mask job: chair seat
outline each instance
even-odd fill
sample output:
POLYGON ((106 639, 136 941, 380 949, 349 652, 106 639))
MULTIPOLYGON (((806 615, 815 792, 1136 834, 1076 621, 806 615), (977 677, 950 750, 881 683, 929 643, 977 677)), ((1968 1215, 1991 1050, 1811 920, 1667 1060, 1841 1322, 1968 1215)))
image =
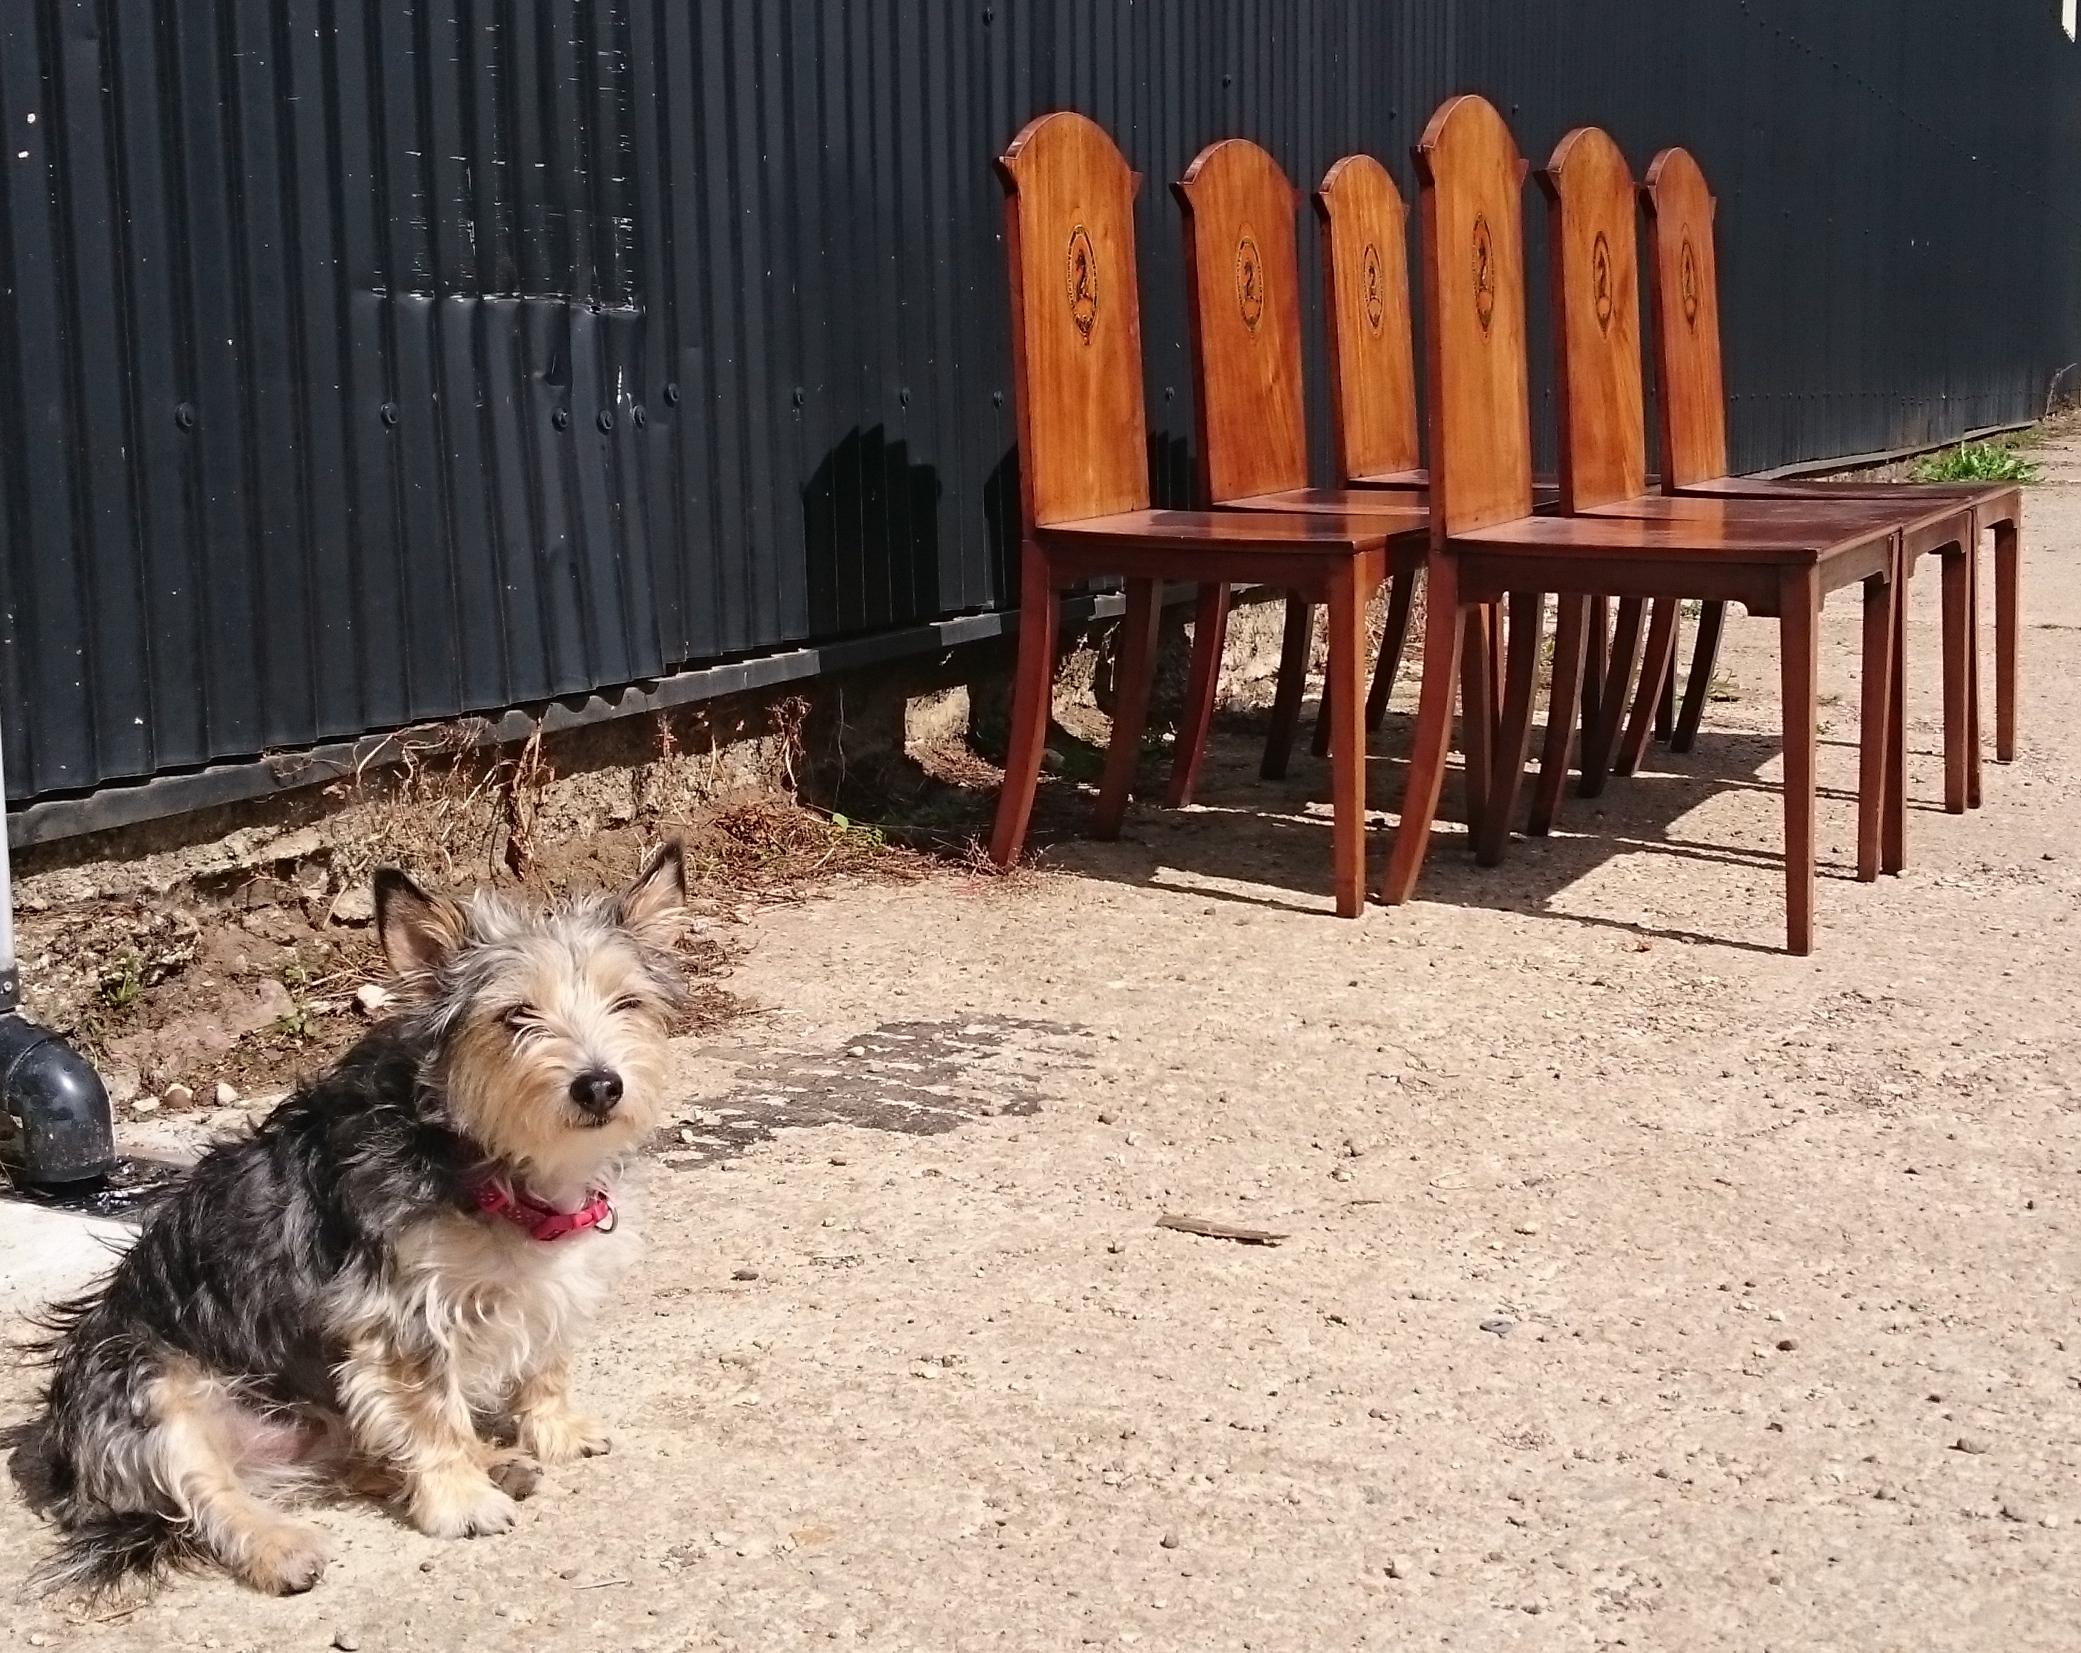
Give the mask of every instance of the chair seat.
POLYGON ((1700 526, 1714 532, 1786 531, 1830 541, 1882 532, 1918 530, 1939 527, 1959 517, 1963 508, 1956 503, 1926 500, 1895 500, 1855 497, 1836 499, 1779 498, 1759 499, 1737 496, 1675 496, 1653 493, 1590 508, 1577 515, 1604 520, 1617 518, 1700 526))
POLYGON ((1733 562, 1797 567, 1890 540, 1899 521, 1881 519, 1853 526, 1826 513, 1779 517, 1776 521, 1744 518, 1733 501, 1719 513, 1685 517, 1681 510, 1655 517, 1631 517, 1620 514, 1527 517, 1451 537, 1447 547, 1454 552, 1580 557, 1587 561, 1614 560, 1733 562))
POLYGON ((2003 483, 1931 483, 1726 476, 1680 485, 1678 494, 1687 497, 1729 497, 1760 500, 1794 500, 1899 499, 1967 507, 1980 513, 1983 524, 2019 518, 2022 492, 2016 485, 2003 483))
POLYGON ((1342 514, 1259 511, 1136 510, 1036 527, 1035 539, 1051 552, 1248 553, 1272 556, 1322 556, 1384 550, 1389 539, 1405 533, 1427 531, 1428 515, 1423 510, 1369 509, 1359 521, 1342 514))
MULTIPOLYGON (((1354 489, 1413 493, 1428 500, 1429 474, 1426 469, 1407 470, 1352 477, 1350 486, 1354 489)), ((1557 481, 1553 477, 1535 476, 1533 484, 1533 501, 1536 509, 1550 509, 1558 503, 1559 490, 1557 481)))

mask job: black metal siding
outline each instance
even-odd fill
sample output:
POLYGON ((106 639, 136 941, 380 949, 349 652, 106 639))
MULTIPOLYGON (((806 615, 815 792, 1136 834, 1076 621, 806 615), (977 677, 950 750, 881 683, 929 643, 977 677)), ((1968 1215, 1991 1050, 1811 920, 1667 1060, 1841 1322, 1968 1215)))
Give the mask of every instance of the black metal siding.
MULTIPOLYGON (((0 708, 16 800, 614 684, 797 641, 852 635, 1002 602, 1015 588, 1000 195, 987 163, 1030 114, 1073 105, 1106 123, 1147 179, 1140 203, 1148 377, 1160 497, 1186 498, 1191 424, 1176 214, 1165 187, 1203 142, 1234 132, 1264 141, 1305 186, 1343 151, 1370 148, 1411 184, 1406 151, 1436 103, 1461 88, 1497 98, 1535 161, 1575 122, 1607 124, 1639 166, 1667 141, 1693 146, 1717 186, 1736 464, 1744 468, 1918 442, 2035 414, 2054 371, 2081 353, 2081 98, 2054 0, 1959 6, 1939 0, 1517 0, 827 0, 792 5, 650 0, 15 0, 0 20, 0 708)), ((1321 452, 1320 316, 1306 309, 1321 452)), ((1545 379, 1546 316, 1534 295, 1534 384, 1545 379)), ((1543 215, 1528 193, 1537 271, 1543 215)))

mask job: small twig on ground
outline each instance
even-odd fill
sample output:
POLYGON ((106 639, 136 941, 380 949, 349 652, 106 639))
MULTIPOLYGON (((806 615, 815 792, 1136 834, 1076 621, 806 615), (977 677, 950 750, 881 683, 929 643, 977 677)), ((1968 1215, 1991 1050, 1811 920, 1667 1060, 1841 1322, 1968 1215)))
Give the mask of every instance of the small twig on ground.
POLYGON ((1277 1246, 1289 1237, 1285 1234, 1238 1226, 1193 1216, 1168 1214, 1157 1219, 1156 1227, 1202 1237, 1228 1240, 1245 1244, 1277 1246))

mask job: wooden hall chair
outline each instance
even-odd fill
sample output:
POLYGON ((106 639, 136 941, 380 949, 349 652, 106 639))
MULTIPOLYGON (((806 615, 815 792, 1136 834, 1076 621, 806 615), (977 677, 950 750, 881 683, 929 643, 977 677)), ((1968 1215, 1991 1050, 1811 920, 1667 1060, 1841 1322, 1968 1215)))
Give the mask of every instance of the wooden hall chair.
MULTIPOLYGON (((1889 685, 1873 683, 1891 658, 1891 578, 1898 535, 1881 527, 1852 531, 1835 522, 1758 524, 1732 502, 1709 502, 1708 520, 1533 514, 1521 202, 1525 167, 1502 117, 1476 95, 1452 99, 1432 117, 1415 154, 1420 182, 1433 546, 1427 573, 1425 669, 1406 798, 1381 892, 1390 905, 1409 899, 1421 868, 1450 744, 1462 635, 1481 647, 1480 631, 1468 631, 1466 617, 1479 605, 1509 596, 1513 607, 1504 734, 1487 809, 1506 811, 1525 757, 1529 703, 1538 657, 1540 597, 1719 598, 1780 619, 1785 753, 1786 943, 1795 954, 1812 950, 1818 616, 1825 593, 1852 583, 1865 584, 1867 642, 1883 669, 1867 677, 1860 842, 1876 832, 1894 800, 1886 796, 1890 736, 1897 722, 1889 685)), ((1636 491, 1627 477, 1599 488, 1583 454, 1569 452, 1563 490, 1580 511, 1636 491)), ((1566 420, 1570 383, 1557 386, 1566 420)))
MULTIPOLYGON (((1126 576, 1127 598, 1114 724, 1096 811, 1097 836, 1118 833, 1148 712, 1162 581, 1263 581, 1327 600, 1332 617, 1333 869, 1337 912, 1358 917, 1365 900, 1364 743, 1362 721, 1364 616, 1386 570, 1388 533, 1303 514, 1151 510, 1132 206, 1140 180, 1104 131, 1083 115, 1058 111, 1029 122, 996 163, 1005 191, 1021 505, 1021 615, 1009 754, 991 842, 992 859, 1004 866, 1016 860, 1029 822, 1049 719, 1060 590, 1100 575, 1126 576)), ((1182 741, 1175 761, 1190 766, 1198 757, 1182 741)))
MULTIPOLYGON (((1606 133, 1586 126, 1564 136, 1539 179, 1553 207, 1549 241, 1557 378, 1563 386, 1559 431, 1564 461, 1563 510, 1680 523, 1728 524, 1730 508, 1745 526, 1897 533, 1904 552, 1961 546, 1972 534, 1971 512, 1952 503, 1882 498, 1727 500, 1651 493, 1646 483, 1635 183, 1622 154, 1606 133)), ((1603 707, 1584 760, 1585 778, 1594 781, 1610 766, 1623 775, 1637 768, 1673 657, 1677 600, 1658 598, 1630 722, 1620 731, 1625 692, 1640 657, 1642 602, 1621 601, 1603 707)), ((1555 677, 1556 713, 1549 718, 1549 757, 1571 722, 1557 707, 1576 682, 1565 604, 1555 677)), ((1860 835, 1859 877, 1875 877, 1882 845, 1868 833, 1860 835)), ((1887 870, 1898 870, 1904 857, 1904 820, 1888 821, 1887 870)), ((1887 658, 1867 664, 1867 688, 1885 684, 1898 656, 1897 634, 1887 658)), ((1874 709, 1868 726, 1878 727, 1884 714, 1874 709)), ((1885 639, 1874 633, 1866 643, 1876 649, 1885 639)), ((1533 830, 1544 830, 1537 807, 1533 830)))
MULTIPOLYGON (((1727 475, 1727 447, 1714 232, 1715 202, 1695 158, 1679 147, 1657 154, 1643 185, 1655 279, 1653 334, 1665 490, 1686 495, 1805 500, 1888 498, 1909 509, 1920 502, 1944 502, 1972 510, 1975 520, 1963 546, 1943 556, 1944 635, 1945 807, 1955 813, 1980 803, 1979 676, 1976 658, 1979 532, 1992 529, 1995 549, 1996 667, 1996 757, 2005 762, 2014 759, 2018 665, 2021 490, 2010 484, 1936 484, 1739 477, 1727 475)), ((1713 670, 1722 621, 1721 610, 1709 604, 1701 616, 1693 664, 1672 744, 1681 751, 1695 737, 1713 670)))
MULTIPOLYGON (((1409 504, 1428 501, 1429 474, 1422 463, 1413 353, 1413 319, 1409 299, 1405 205, 1390 173, 1376 158, 1359 152, 1333 162, 1314 195, 1322 254, 1335 487, 1387 491, 1409 504)), ((1269 780, 1284 773, 1304 687, 1309 654, 1310 606, 1290 598, 1272 731, 1267 740, 1264 773, 1269 780)), ((1413 574, 1395 574, 1391 581, 1386 621, 1366 707, 1368 731, 1379 728, 1388 706, 1406 640, 1416 582, 1413 574)), ((1536 477, 1535 500, 1543 510, 1555 506, 1558 491, 1551 477, 1536 477)), ((1318 756, 1326 749, 1327 719, 1318 718, 1314 745, 1318 756)), ((1596 717, 1596 694, 1584 693, 1585 727, 1596 717)), ((1491 702, 1500 702, 1501 690, 1491 653, 1491 702)), ((1501 627, 1499 611, 1484 617, 1491 636, 1501 627)), ((1606 628, 1593 621, 1592 647, 1606 628)))
MULTIPOLYGON (((1320 489, 1309 486, 1296 219, 1298 194, 1270 153, 1246 139, 1224 139, 1204 148, 1173 187, 1183 215, 1200 498, 1215 510, 1303 512, 1389 532, 1391 590, 1388 625, 1366 706, 1366 728, 1376 727, 1397 667, 1415 577, 1423 568, 1429 537, 1424 487, 1320 489)), ((1289 593, 1287 641, 1262 772, 1270 779, 1283 775, 1303 692, 1313 605, 1305 594, 1289 593)), ((1196 737, 1211 717, 1228 593, 1219 587, 1205 594, 1196 631, 1185 726, 1196 737)), ((1174 771, 1171 802, 1186 802, 1194 776, 1182 767, 1174 771)), ((1406 339, 1406 293, 1398 306, 1406 339)))

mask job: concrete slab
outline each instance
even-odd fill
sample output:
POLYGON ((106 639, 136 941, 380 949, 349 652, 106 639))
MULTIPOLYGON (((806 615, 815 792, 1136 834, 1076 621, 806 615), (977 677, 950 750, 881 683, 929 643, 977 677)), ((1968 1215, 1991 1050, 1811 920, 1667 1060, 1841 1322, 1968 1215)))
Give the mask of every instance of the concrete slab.
POLYGON ((51 1300, 77 1291, 108 1270, 115 1259, 110 1248, 123 1249, 134 1239, 136 1230, 128 1224, 42 1208, 11 1200, 0 1200, 0 1317, 11 1321, 51 1300))

